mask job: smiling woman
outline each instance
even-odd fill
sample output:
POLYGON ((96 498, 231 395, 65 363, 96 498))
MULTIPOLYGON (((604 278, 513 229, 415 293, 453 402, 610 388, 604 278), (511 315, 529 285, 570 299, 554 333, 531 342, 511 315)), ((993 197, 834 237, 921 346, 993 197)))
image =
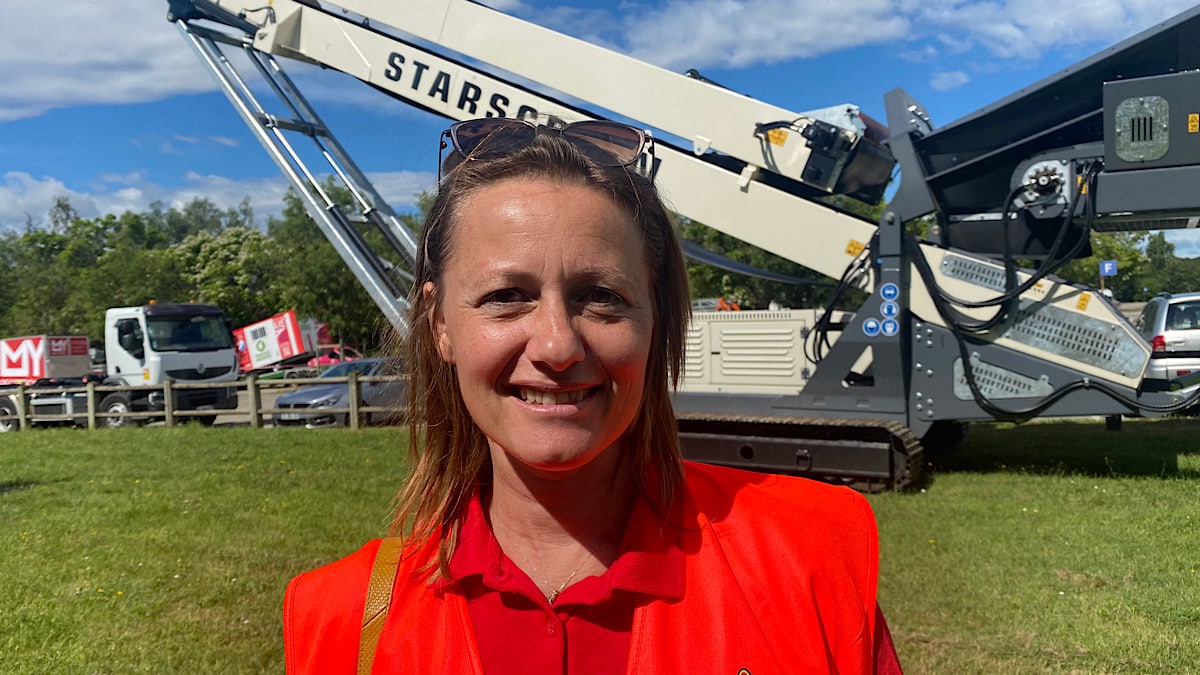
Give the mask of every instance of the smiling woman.
POLYGON ((285 637, 289 672, 616 673, 632 672, 887 673, 899 671, 883 618, 876 606, 877 542, 873 517, 864 499, 846 488, 683 462, 670 397, 681 371, 689 303, 683 257, 666 211, 649 180, 628 168, 648 141, 639 131, 619 124, 569 133, 573 125, 533 126, 506 120, 477 120, 468 135, 447 132, 454 147, 423 233, 405 353, 410 376, 413 472, 399 493, 394 537, 292 581, 285 603, 285 637))

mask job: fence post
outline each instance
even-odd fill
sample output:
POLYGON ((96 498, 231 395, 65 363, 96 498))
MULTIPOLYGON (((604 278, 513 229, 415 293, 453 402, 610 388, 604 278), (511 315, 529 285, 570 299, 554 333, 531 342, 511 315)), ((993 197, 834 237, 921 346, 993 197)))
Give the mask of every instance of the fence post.
POLYGON ((17 386, 16 406, 17 404, 18 426, 19 430, 26 431, 29 425, 28 414, 28 410, 25 393, 26 389, 24 383, 17 386))
POLYGON ((357 371, 351 370, 348 375, 349 410, 348 417, 348 425, 351 430, 358 430, 359 426, 359 415, 358 411, 360 404, 360 392, 357 371))
POLYGON ((262 415, 260 411, 260 392, 256 375, 252 375, 247 378, 246 382, 250 424, 252 428, 262 428, 263 424, 262 415))
POLYGON ((172 384, 172 380, 168 379, 164 379, 163 385, 164 401, 165 427, 173 427, 175 424, 175 404, 172 384))
POLYGON ((87 415, 87 427, 90 432, 96 430, 97 424, 96 412, 97 404, 95 388, 95 381, 90 380, 86 383, 87 415))

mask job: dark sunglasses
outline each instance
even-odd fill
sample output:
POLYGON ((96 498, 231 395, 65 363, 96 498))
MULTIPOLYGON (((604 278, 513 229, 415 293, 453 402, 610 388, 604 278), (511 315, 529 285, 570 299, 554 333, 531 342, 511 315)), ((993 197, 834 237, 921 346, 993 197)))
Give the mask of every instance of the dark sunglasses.
POLYGON ((531 121, 506 118, 481 118, 454 123, 441 134, 441 150, 447 149, 447 137, 454 150, 444 162, 439 162, 439 184, 442 177, 463 161, 495 159, 510 155, 530 145, 541 129, 558 133, 590 159, 601 165, 617 167, 631 165, 647 148, 652 148, 653 142, 646 132, 632 126, 612 121, 588 120, 565 124, 553 117, 548 124, 537 124, 531 121))

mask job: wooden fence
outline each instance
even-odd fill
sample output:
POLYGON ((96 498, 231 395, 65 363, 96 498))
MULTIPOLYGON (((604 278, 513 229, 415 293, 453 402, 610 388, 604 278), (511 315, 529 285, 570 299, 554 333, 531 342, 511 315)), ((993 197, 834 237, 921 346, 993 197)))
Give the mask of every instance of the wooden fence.
POLYGON ((346 415, 348 428, 359 429, 364 416, 375 414, 396 415, 396 408, 363 405, 361 386, 366 383, 399 382, 405 379, 397 376, 360 376, 352 370, 346 378, 296 378, 263 380, 253 376, 241 380, 216 383, 188 383, 168 381, 161 385, 117 386, 89 382, 82 386, 58 388, 21 386, 0 389, 0 430, 4 430, 6 422, 16 421, 19 430, 46 424, 71 424, 93 430, 107 426, 106 419, 121 418, 139 423, 161 422, 170 427, 194 420, 207 418, 215 421, 216 416, 236 416, 246 419, 251 427, 263 428, 267 419, 289 413, 318 411, 322 414, 346 415), (263 407, 264 391, 279 389, 293 390, 303 385, 348 383, 347 406, 334 408, 289 408, 263 407), (179 410, 176 405, 176 391, 199 389, 237 389, 238 408, 232 409, 179 410), (163 392, 164 409, 159 411, 108 412, 99 410, 100 401, 110 392, 146 392, 155 390, 163 392), (45 400, 61 396, 64 408, 62 412, 44 413, 36 411, 29 401, 33 395, 45 400))

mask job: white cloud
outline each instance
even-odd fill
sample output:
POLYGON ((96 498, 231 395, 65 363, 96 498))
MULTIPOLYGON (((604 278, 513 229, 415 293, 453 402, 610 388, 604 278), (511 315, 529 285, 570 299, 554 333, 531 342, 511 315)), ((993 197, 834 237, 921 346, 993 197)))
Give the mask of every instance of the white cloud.
POLYGON ((1088 0, 1075 4, 1048 3, 1038 0, 1006 0, 1002 2, 962 2, 958 0, 908 0, 902 5, 917 26, 933 27, 942 43, 977 46, 1000 58, 1038 59, 1047 51, 1078 45, 1114 43, 1193 6, 1193 0, 1170 0, 1154 3, 1143 0, 1088 0))
POLYGON ((775 63, 797 58, 806 58, 866 44, 892 43, 905 39, 911 28, 908 17, 896 14, 891 0, 857 0, 835 3, 819 0, 672 0, 663 7, 643 14, 625 16, 627 47, 632 55, 670 69, 714 67, 745 67, 761 63, 775 63))
POLYGON ((44 3, 4 0, 0 14, 5 18, 0 29, 0 82, 4 82, 4 95, 0 99, 0 122, 33 116, 54 108, 85 103, 119 103, 144 102, 177 94, 213 90, 213 80, 166 17, 167 3, 142 0, 58 0, 49 11, 44 3))
POLYGON ((617 44, 620 50, 669 69, 696 68, 742 68, 822 55, 863 46, 894 45, 905 60, 928 61, 938 54, 953 55, 979 48, 995 59, 1039 59, 1045 52, 1082 45, 1091 46, 1111 44, 1191 7, 1194 0, 1086 0, 1081 4, 1046 3, 1041 0, 848 0, 834 3, 823 0, 669 0, 664 3, 624 3, 611 12, 554 6, 514 10, 533 21, 599 44, 617 44))
POLYGON ((938 57, 940 53, 938 49, 932 45, 927 44, 915 49, 900 50, 899 54, 900 58, 913 63, 925 63, 933 61, 938 57))
POLYGON ((60 181, 51 177, 35 178, 26 172, 6 172, 0 182, 0 231, 21 228, 28 222, 43 223, 50 208, 57 197, 66 197, 81 215, 85 212, 96 213, 96 206, 90 195, 69 189, 60 181))
POLYGON ((941 71, 934 73, 930 80, 930 86, 935 90, 941 92, 949 91, 962 86, 970 82, 970 78, 964 71, 941 71))
POLYGON ((1166 240, 1175 246, 1175 255, 1182 258, 1193 258, 1200 257, 1200 230, 1194 229, 1174 229, 1163 231, 1166 240))
MULTIPOLYGON (((585 9, 520 0, 487 0, 490 6, 601 44, 618 46, 625 52, 669 68, 696 67, 737 68, 817 56, 868 45, 894 45, 907 59, 979 49, 996 58, 1035 59, 1047 51, 1079 45, 1096 45, 1114 42, 1192 6, 1194 0, 1085 0, 1081 3, 1046 3, 1041 0, 821 0, 668 0, 664 3, 617 3, 605 9, 585 9)), ((5 86, 0 102, 0 122, 35 116, 53 108, 84 104, 137 103, 215 89, 213 79, 166 17, 167 3, 154 0, 58 0, 49 21, 43 3, 0 0, 0 80, 5 86)), ((367 87, 326 86, 327 79, 312 70, 299 76, 306 96, 314 100, 334 100, 354 106, 382 107, 388 99, 367 87)))
POLYGON ((135 184, 145 180, 145 172, 139 171, 134 171, 126 174, 108 173, 103 173, 96 177, 98 180, 105 183, 130 184, 135 184))

